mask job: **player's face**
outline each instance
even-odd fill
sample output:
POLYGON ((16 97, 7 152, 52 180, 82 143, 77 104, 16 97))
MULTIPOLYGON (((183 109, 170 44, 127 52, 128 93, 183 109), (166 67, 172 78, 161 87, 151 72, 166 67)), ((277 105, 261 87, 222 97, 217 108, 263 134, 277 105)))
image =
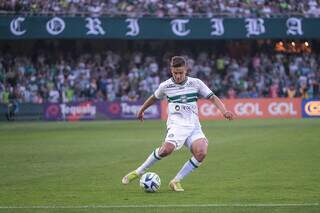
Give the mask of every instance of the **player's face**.
POLYGON ((183 67, 171 67, 171 72, 172 76, 174 79, 176 83, 182 83, 186 78, 187 69, 184 65, 183 67))

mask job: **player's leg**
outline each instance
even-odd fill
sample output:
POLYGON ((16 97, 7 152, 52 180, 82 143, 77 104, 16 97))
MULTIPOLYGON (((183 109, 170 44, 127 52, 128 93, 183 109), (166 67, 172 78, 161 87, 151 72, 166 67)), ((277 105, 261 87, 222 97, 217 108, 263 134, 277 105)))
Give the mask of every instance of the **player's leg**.
POLYGON ((181 148, 190 134, 191 129, 186 128, 182 129, 178 127, 173 126, 168 128, 166 137, 165 141, 161 147, 153 151, 142 165, 135 170, 123 177, 122 182, 123 184, 127 184, 129 183, 140 176, 149 168, 158 161, 162 159, 164 157, 169 155, 175 150, 177 150, 181 148))
POLYGON ((123 184, 127 184, 136 179, 140 176, 145 173, 146 170, 156 163, 156 162, 169 155, 174 151, 175 147, 175 145, 174 144, 169 142, 165 142, 161 147, 154 150, 149 156, 144 163, 135 170, 129 173, 125 176, 123 177, 122 182, 123 184))
POLYGON ((191 146, 191 151, 195 159, 193 160, 197 160, 200 164, 204 160, 207 154, 208 147, 208 143, 206 138, 200 138, 193 142, 191 146))
POLYGON ((206 155, 207 154, 208 144, 207 140, 201 129, 202 128, 196 128, 187 139, 185 144, 190 150, 193 155, 183 166, 172 181, 171 181, 169 185, 172 190, 177 191, 184 191, 184 190, 181 185, 180 181, 189 174, 193 171, 200 166, 206 155))
POLYGON ((136 170, 139 175, 141 175, 149 168, 155 163, 165 157, 169 155, 174 151, 175 147, 175 145, 171 143, 168 142, 164 142, 162 146, 153 151, 144 163, 139 167, 136 170))
POLYGON ((200 138, 193 142, 191 146, 191 151, 193 155, 183 166, 172 181, 171 181, 169 185, 172 190, 177 191, 184 191, 180 183, 184 177, 185 177, 193 171, 200 166, 206 155, 207 151, 207 146, 208 146, 206 138, 200 138))

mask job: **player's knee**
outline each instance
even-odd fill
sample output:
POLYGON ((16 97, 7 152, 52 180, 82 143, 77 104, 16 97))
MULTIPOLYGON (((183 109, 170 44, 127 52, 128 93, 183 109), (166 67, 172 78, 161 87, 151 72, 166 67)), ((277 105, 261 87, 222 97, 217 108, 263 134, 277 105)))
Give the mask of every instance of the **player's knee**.
POLYGON ((164 144, 159 150, 158 155, 161 157, 165 157, 169 155, 173 152, 174 148, 175 148, 174 145, 170 144, 164 144))
POLYGON ((207 154, 207 151, 203 149, 204 150, 199 150, 196 152, 194 157, 195 157, 197 161, 202 162, 205 158, 207 154))
POLYGON ((159 154, 160 157, 165 157, 169 155, 169 153, 170 155, 172 151, 171 150, 167 148, 162 148, 164 149, 160 149, 158 154, 159 154))

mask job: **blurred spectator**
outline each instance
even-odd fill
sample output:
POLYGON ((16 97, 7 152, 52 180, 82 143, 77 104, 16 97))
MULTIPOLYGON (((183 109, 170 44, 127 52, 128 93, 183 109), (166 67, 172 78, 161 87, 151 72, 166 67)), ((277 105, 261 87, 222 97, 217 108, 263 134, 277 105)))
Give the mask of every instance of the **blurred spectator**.
MULTIPOLYGON (((47 101, 54 102, 67 102, 89 100, 120 100, 133 101, 145 98, 152 94, 162 81, 167 79, 170 75, 169 70, 169 58, 175 54, 169 51, 160 50, 154 55, 151 51, 131 51, 127 49, 123 51, 94 51, 94 48, 86 48, 82 51, 77 51, 77 55, 72 56, 71 52, 55 50, 50 47, 42 47, 41 51, 34 48, 32 56, 26 53, 17 55, 13 53, 0 51, 0 103, 9 103, 9 96, 14 94, 18 102, 42 103, 47 101)), ((205 51, 200 51, 196 54, 186 49, 191 76, 202 79, 220 96, 227 98, 291 97, 314 98, 319 98, 320 67, 316 61, 320 61, 320 55, 315 53, 291 54, 262 51, 252 57, 248 55, 242 55, 238 57, 232 57, 227 53, 221 53, 205 51)), ((145 50, 149 47, 141 47, 145 50)))
POLYGON ((89 15, 93 17, 97 17, 102 15, 111 16, 127 16, 134 17, 148 16, 163 17, 167 16, 171 17, 188 16, 209 17, 218 16, 245 17, 270 17, 292 15, 301 15, 309 17, 320 17, 320 7, 317 0, 307 0, 303 1, 295 0, 274 0, 270 1, 264 0, 208 0, 196 1, 188 0, 184 1, 170 0, 133 0, 129 1, 125 0, 112 0, 108 1, 98 0, 25 0, 21 1, 15 0, 0 1, 0 11, 3 13, 26 13, 32 15, 46 15, 50 14, 73 15, 89 15))
POLYGON ((297 93, 295 87, 293 85, 289 85, 291 86, 287 88, 286 91, 286 97, 291 98, 297 97, 296 96, 297 93))

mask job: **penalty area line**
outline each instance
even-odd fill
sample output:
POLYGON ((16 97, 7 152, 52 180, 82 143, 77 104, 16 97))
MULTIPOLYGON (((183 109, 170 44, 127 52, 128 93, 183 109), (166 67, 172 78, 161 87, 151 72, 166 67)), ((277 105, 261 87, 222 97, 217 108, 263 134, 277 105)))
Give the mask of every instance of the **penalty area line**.
POLYGON ((50 206, 51 205, 27 206, 0 206, 0 209, 100 209, 123 208, 177 208, 200 207, 310 207, 319 206, 319 203, 282 203, 250 204, 242 204, 238 203, 240 204, 178 204, 156 205, 158 204, 152 205, 154 204, 146 205, 92 205, 70 206, 59 206, 54 205, 50 206))

